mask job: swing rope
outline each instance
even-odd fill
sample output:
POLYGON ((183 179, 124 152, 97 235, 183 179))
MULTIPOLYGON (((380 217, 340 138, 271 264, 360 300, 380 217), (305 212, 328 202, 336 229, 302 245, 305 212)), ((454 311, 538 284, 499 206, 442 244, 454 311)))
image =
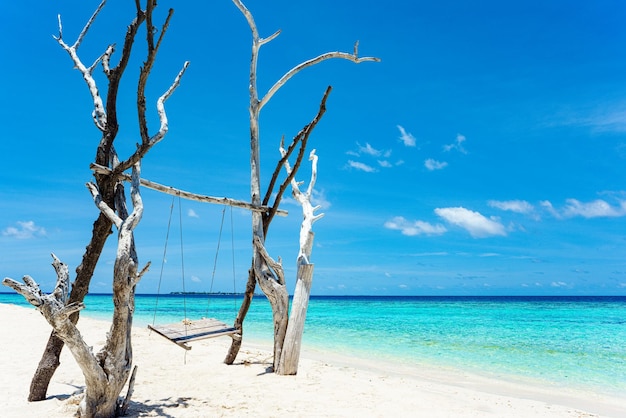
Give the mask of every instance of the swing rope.
POLYGON ((222 211, 222 215, 220 225, 216 250, 214 260, 210 286, 209 293, 207 300, 207 304, 205 316, 209 317, 208 316, 209 309, 210 303, 210 298, 213 292, 213 288, 214 282, 217 263, 220 247, 223 228, 226 207, 224 207, 222 211))
POLYGON ((237 309, 237 303, 236 280, 235 259, 234 236, 233 213, 233 209, 231 205, 230 209, 231 237, 231 259, 232 263, 233 285, 233 302, 234 300, 235 312, 237 309))
POLYGON ((184 317, 185 323, 188 319, 187 317, 186 300, 185 276, 183 242, 182 214, 181 201, 180 195, 178 195, 179 220, 180 242, 181 264, 182 285, 183 299, 183 308, 184 314, 183 319, 184 317))
MULTIPOLYGON (((175 197, 174 195, 170 206, 170 210, 165 241, 162 261, 159 278, 152 324, 154 326, 155 324, 162 281, 165 263, 166 263, 167 250, 174 206, 175 197)), ((182 279, 183 312, 185 321, 187 318, 185 280, 184 255, 183 249, 182 216, 181 199, 179 194, 178 199, 180 234, 181 269, 182 279)))
MULTIPOLYGON (((225 218, 226 207, 223 207, 222 214, 215 256, 214 260, 209 293, 207 300, 207 306, 205 316, 208 316, 210 304, 210 298, 213 293, 214 282, 219 253, 221 245, 222 236, 225 218)), ((230 207, 231 247, 231 256, 233 280, 233 297, 235 309, 237 309, 236 292, 236 276, 235 261, 234 238, 234 228, 232 211, 232 207, 230 207)))
POLYGON ((164 265, 166 261, 167 248, 172 217, 174 205, 174 201, 175 197, 173 195, 171 204, 169 215, 166 235, 162 261, 159 278, 157 289, 157 292, 152 324, 154 327, 155 323, 156 317, 161 286, 164 268, 164 265))
MULTIPOLYGON (((182 284, 183 290, 182 295, 184 315, 184 319, 182 323, 178 323, 155 326, 156 315, 164 267, 166 261, 167 247, 173 212, 174 198, 171 205, 162 263, 158 286, 152 326, 148 325, 148 328, 162 336, 187 350, 191 349, 188 343, 197 340, 235 334, 238 330, 214 318, 204 318, 192 321, 187 318, 185 279, 184 256, 184 250, 182 228, 182 216, 181 199, 179 194, 179 214, 182 284)), ((213 287, 225 216, 225 208, 223 209, 215 259, 211 281, 211 293, 213 287)), ((234 252, 234 239, 232 235, 233 230, 232 209, 231 207, 231 249, 233 253, 233 285, 235 285, 234 252)), ((208 301, 207 303, 207 317, 208 315, 208 301)))

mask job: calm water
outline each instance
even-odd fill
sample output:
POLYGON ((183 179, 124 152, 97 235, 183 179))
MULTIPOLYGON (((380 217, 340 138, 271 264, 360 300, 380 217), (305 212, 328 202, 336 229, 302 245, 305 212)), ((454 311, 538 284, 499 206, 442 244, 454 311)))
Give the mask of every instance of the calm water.
MULTIPOLYGON (((626 391, 626 297, 313 297, 310 302, 304 338, 305 347, 332 351, 339 354, 411 364, 457 368, 498 377, 541 381, 545 384, 592 390, 622 396, 626 391)), ((155 295, 137 295, 135 325, 144 326, 153 322, 156 307, 156 323, 178 322, 185 317, 195 319, 205 316, 216 317, 230 324, 236 315, 240 299, 230 296, 160 296, 157 304, 155 295)), ((244 324, 246 337, 256 340, 270 341, 272 337, 271 309, 265 297, 256 297, 244 324)), ((107 295, 89 295, 85 301, 87 307, 83 314, 94 318, 111 319, 111 297, 107 295)), ((0 303, 11 303, 28 306, 21 296, 14 294, 0 294, 0 303)))

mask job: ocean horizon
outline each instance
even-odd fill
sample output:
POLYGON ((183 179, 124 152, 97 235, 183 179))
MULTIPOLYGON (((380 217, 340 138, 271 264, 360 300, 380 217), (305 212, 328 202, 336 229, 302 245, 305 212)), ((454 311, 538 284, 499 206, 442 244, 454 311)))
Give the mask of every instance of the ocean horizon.
MULTIPOLYGON (((303 339, 303 350, 369 362, 464 371, 492 378, 541 384, 549 387, 579 389, 603 394, 623 396, 626 391, 626 296, 325 296, 311 296, 303 339)), ((242 298, 237 294, 168 294, 164 295, 136 294, 134 326, 178 322, 185 318, 215 317, 230 325, 236 317, 242 298)), ((273 331, 271 307, 264 295, 256 295, 244 323, 244 339, 271 346, 273 331)), ((86 307, 81 313, 87 317, 110 321, 112 312, 111 294, 89 294, 85 300, 86 307)), ((31 307, 21 295, 14 293, 0 293, 0 302, 31 307)))

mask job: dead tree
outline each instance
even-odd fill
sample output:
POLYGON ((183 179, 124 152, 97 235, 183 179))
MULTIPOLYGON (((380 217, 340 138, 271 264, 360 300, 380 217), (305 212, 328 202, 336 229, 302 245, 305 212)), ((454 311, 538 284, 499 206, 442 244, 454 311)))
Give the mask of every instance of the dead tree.
POLYGON ((50 379, 59 363, 58 356, 64 344, 68 345, 85 377, 85 394, 79 408, 79 415, 89 417, 110 417, 123 414, 128 405, 134 379, 134 371, 129 384, 129 391, 124 402, 119 402, 118 397, 129 376, 132 363, 132 349, 130 337, 134 307, 135 286, 148 266, 138 272, 133 232, 141 218, 143 207, 139 191, 140 181, 140 161, 151 148, 163 139, 168 130, 168 122, 164 104, 178 86, 187 66, 187 61, 170 87, 157 101, 156 107, 160 123, 158 131, 150 137, 146 120, 145 89, 147 80, 173 12, 170 10, 156 42, 153 35, 158 32, 152 24, 152 14, 157 2, 149 0, 144 11, 136 0, 137 13, 127 30, 122 56, 119 65, 111 68, 110 60, 115 48, 112 44, 89 68, 85 66, 77 55, 79 45, 104 5, 104 0, 87 23, 74 44, 70 46, 64 42, 60 17, 58 42, 67 52, 87 83, 94 104, 93 119, 96 126, 102 133, 96 156, 96 164, 109 168, 106 172, 94 170, 95 183, 87 184, 100 211, 100 215, 94 226, 92 239, 86 250, 82 263, 77 269, 77 278, 70 294, 68 267, 53 256, 58 279, 55 291, 50 295, 43 295, 35 281, 25 275, 23 285, 7 278, 2 283, 15 289, 42 312, 54 329, 31 387, 44 396, 50 379), (107 237, 110 233, 111 225, 115 225, 118 231, 118 248, 113 277, 113 291, 114 311, 113 322, 104 347, 95 355, 83 340, 75 325, 94 269, 107 237), (138 119, 141 140, 136 149, 127 159, 120 161, 112 144, 117 133, 116 102, 119 83, 129 58, 135 35, 144 20, 147 34, 147 57, 140 71, 137 92, 138 119), (110 84, 105 105, 92 74, 100 62, 110 84), (124 190, 125 171, 132 168, 131 196, 133 211, 128 215, 124 190))
MULTIPOLYGON (((298 182, 293 177, 291 181, 293 197, 300 203, 303 213, 303 220, 300 232, 300 245, 297 260, 297 275, 290 316, 283 347, 283 352, 278 365, 277 373, 283 375, 293 375, 297 373, 301 344, 313 277, 313 264, 310 262, 314 236, 312 229, 313 224, 324 215, 315 213, 321 206, 313 206, 311 202, 313 190, 317 176, 317 156, 314 149, 310 154, 309 159, 312 163, 311 179, 305 193, 300 191, 298 182)), ((293 171, 286 160, 284 166, 289 174, 293 171)), ((281 147, 281 154, 286 157, 286 151, 281 147)))
MULTIPOLYGON (((167 28, 173 12, 171 9, 160 32, 160 36, 155 46, 154 39, 155 29, 152 25, 152 12, 157 3, 153 0, 149 0, 145 10, 141 8, 139 0, 136 1, 136 15, 127 28, 120 58, 116 66, 111 65, 111 58, 115 51, 115 45, 109 45, 101 56, 90 66, 85 65, 78 55, 78 48, 94 21, 105 5, 106 0, 103 0, 84 27, 74 44, 69 46, 63 38, 61 19, 59 15, 59 34, 55 38, 58 43, 69 55, 75 68, 79 70, 88 87, 93 103, 93 118, 95 126, 102 134, 96 150, 95 165, 110 168, 108 172, 94 171, 95 182, 102 200, 111 208, 115 207, 114 195, 118 177, 142 157, 167 131, 167 118, 155 141, 151 146, 145 127, 145 100, 144 96, 145 82, 154 62, 159 46, 167 28), (134 154, 125 161, 113 168, 114 144, 119 128, 117 113, 117 100, 120 83, 127 67, 138 29, 147 20, 146 24, 149 43, 147 57, 142 69, 138 90, 139 117, 142 122, 142 143, 134 154), (103 99, 92 73, 101 62, 108 84, 105 97, 103 99)), ((93 226, 91 239, 86 248, 80 264, 76 269, 76 277, 73 283, 69 297, 69 303, 81 303, 88 291, 90 282, 104 246, 112 231, 112 221, 100 212, 93 226)), ((32 381, 28 401, 37 401, 45 399, 50 380, 60 363, 59 359, 64 343, 53 329, 32 381)), ((78 320, 80 312, 76 311, 70 315, 70 320, 75 324, 78 320)))
MULTIPOLYGON (((250 98, 249 112, 251 156, 250 160, 251 170, 251 204, 267 206, 277 210, 285 190, 295 176, 302 160, 309 135, 325 111, 325 104, 330 88, 326 92, 316 118, 295 137, 283 157, 279 162, 262 201, 261 202, 259 116, 261 110, 281 87, 295 75, 304 69, 329 59, 339 58, 358 63, 370 61, 378 62, 379 58, 358 56, 358 41, 354 46, 353 53, 339 52, 328 52, 301 63, 285 73, 263 96, 259 97, 257 86, 257 68, 258 54, 261 47, 274 39, 280 34, 280 30, 266 38, 261 38, 252 14, 240 0, 233 0, 233 2, 245 17, 252 34, 252 41, 249 88, 250 98), (271 204, 269 202, 273 195, 279 173, 284 163, 297 146, 301 148, 292 170, 282 182, 271 204)), ((289 297, 284 279, 271 270, 269 257, 263 257, 265 239, 275 212, 270 211, 265 213, 253 212, 252 217, 253 247, 253 257, 243 301, 234 325, 239 331, 238 338, 234 338, 225 361, 228 365, 234 361, 241 345, 241 338, 243 334, 243 323, 253 297, 257 282, 272 305, 274 324, 274 370, 278 372, 288 323, 289 297)))
MULTIPOLYGON (((136 285, 149 266, 149 262, 140 272, 134 244, 133 231, 142 217, 143 206, 139 190, 139 162, 133 166, 131 193, 133 208, 132 213, 127 214, 123 183, 117 184, 115 201, 117 210, 107 205, 102 198, 95 184, 89 182, 88 187, 98 208, 118 228, 118 244, 113 277, 114 305, 113 320, 107 340, 103 348, 96 355, 84 340, 75 324, 70 320, 70 315, 84 308, 84 303, 70 303, 68 295, 69 283, 68 267, 53 254, 53 265, 57 273, 57 284, 52 294, 44 295, 35 281, 28 276, 23 277, 24 285, 6 277, 2 283, 11 287, 23 296, 42 313, 57 334, 68 346, 82 371, 85 378, 85 392, 79 406, 79 417, 112 417, 121 415, 128 402, 128 398, 122 402, 117 400, 130 375, 132 364, 131 329, 134 307, 134 294, 136 285)), ((129 384, 129 393, 132 392, 133 379, 129 384)))
MULTIPOLYGON (((324 215, 314 213, 321 207, 310 204, 317 175, 317 156, 314 149, 310 154, 309 159, 312 163, 312 172, 310 181, 305 193, 300 191, 299 184, 294 178, 291 179, 292 193, 295 199, 300 203, 303 213, 303 219, 300 232, 300 245, 297 260, 297 275, 291 311, 277 368, 276 373, 282 375, 293 375, 297 374, 301 344, 313 277, 313 265, 310 261, 313 244, 314 234, 312 230, 312 224, 324 215)), ((279 282, 284 282, 284 276, 282 266, 271 258, 256 236, 255 244, 267 264, 271 267, 275 274, 274 279, 279 282)), ((288 174, 294 172, 286 159, 284 165, 288 174)), ((284 158, 288 155, 281 143, 280 153, 284 158)))

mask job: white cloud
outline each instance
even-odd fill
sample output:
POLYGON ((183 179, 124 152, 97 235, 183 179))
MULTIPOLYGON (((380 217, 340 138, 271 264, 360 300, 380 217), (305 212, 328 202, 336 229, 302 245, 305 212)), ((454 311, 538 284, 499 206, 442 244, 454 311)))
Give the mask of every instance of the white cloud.
POLYGON ((626 132, 626 114, 623 108, 613 113, 609 114, 604 113, 593 118, 589 119, 589 124, 594 127, 597 131, 606 132, 626 132))
POLYGON ((430 171, 439 170, 444 168, 449 164, 446 162, 442 162, 432 159, 426 159, 424 163, 425 168, 426 168, 430 171))
POLYGON ((563 210, 563 216, 570 217, 581 216, 586 218, 607 217, 618 217, 626 215, 626 201, 621 201, 619 207, 614 207, 605 201, 600 199, 586 203, 581 202, 575 199, 567 199, 565 208, 563 210))
POLYGON ((493 219, 489 219, 479 213, 460 207, 454 207, 450 208, 438 208, 434 210, 436 214, 451 224, 458 226, 468 231, 472 237, 479 238, 498 235, 502 236, 506 235, 505 227, 499 222, 493 219))
POLYGON ((553 216, 556 218, 561 218, 561 216, 558 212, 554 207, 550 201, 545 200, 540 202, 540 205, 553 216))
POLYGON ((454 143, 448 145, 444 145, 443 149, 447 152, 452 150, 455 149, 460 152, 464 154, 467 154, 467 152, 463 146, 463 142, 467 141, 465 136, 461 134, 457 134, 456 138, 454 143))
POLYGON ((202 282, 201 281, 201 280, 198 276, 192 275, 191 278, 192 281, 198 283, 202 282))
POLYGON ((429 252, 417 253, 411 254, 411 256, 418 257, 423 257, 442 256, 448 256, 449 254, 450 253, 446 252, 440 251, 442 252, 429 252))
POLYGON ((568 285, 568 284, 562 281, 557 281, 559 282, 554 281, 552 283, 551 281, 551 286, 554 287, 567 287, 568 285))
POLYGON ((193 209, 189 209, 188 212, 188 216, 194 218, 199 218, 199 216, 193 209))
POLYGON ((621 133, 626 132, 626 103, 610 103, 596 109, 583 109, 565 114, 556 115, 554 122, 547 126, 557 126, 564 125, 583 126, 588 127, 597 132, 614 132, 621 133))
POLYGON ((405 130, 402 126, 398 125, 397 126, 398 130, 399 128, 400 134, 401 134, 399 138, 403 143, 405 146, 410 147, 415 147, 416 145, 416 140, 414 136, 410 133, 405 130))
POLYGON ((30 239, 35 237, 46 236, 46 230, 42 227, 35 225, 34 221, 17 221, 17 227, 7 227, 2 233, 2 235, 19 239, 30 239))
POLYGON ((331 203, 327 200, 324 190, 320 191, 316 189, 313 189, 311 199, 311 203, 315 206, 320 206, 321 209, 327 209, 331 207, 331 203))
POLYGON ((566 204, 563 208, 559 210, 554 207, 550 201, 540 201, 540 205, 553 216, 558 219, 577 217, 591 218, 606 217, 617 217, 626 216, 626 200, 619 200, 617 205, 612 205, 602 199, 598 199, 590 202, 582 202, 576 199, 567 199, 566 204))
POLYGON ((518 213, 525 214, 532 213, 534 209, 533 205, 526 201, 520 200, 499 201, 491 200, 487 202, 489 206, 506 211, 510 211, 518 213))
POLYGON ((378 160, 378 163, 381 167, 388 168, 393 166, 389 161, 385 160, 378 160))
POLYGON ((368 143, 367 142, 365 146, 362 146, 358 143, 357 143, 359 154, 366 154, 374 156, 378 156, 382 155, 383 152, 374 148, 368 143))
POLYGON ((398 230, 404 235, 410 236, 423 235, 440 235, 446 232, 448 230, 442 224, 433 225, 427 222, 421 221, 417 221, 411 222, 401 216, 397 216, 384 223, 384 225, 387 229, 398 230))
POLYGON ((372 172, 378 171, 374 168, 366 164, 359 162, 351 160, 349 160, 348 163, 348 167, 356 169, 362 171, 371 173, 372 172))

